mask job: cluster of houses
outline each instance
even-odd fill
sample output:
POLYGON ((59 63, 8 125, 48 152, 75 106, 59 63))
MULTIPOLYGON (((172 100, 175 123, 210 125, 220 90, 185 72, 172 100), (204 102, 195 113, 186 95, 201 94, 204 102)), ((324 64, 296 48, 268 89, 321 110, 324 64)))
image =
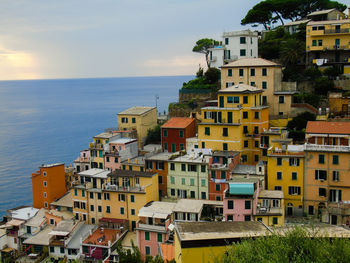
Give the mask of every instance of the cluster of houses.
MULTIPOLYGON (((350 211, 350 145, 349 98, 339 93, 330 93, 329 98, 330 108, 341 109, 348 113, 341 118, 330 120, 331 114, 319 116, 317 121, 308 121, 305 142, 294 145, 285 127, 288 121, 299 113, 307 111, 318 114, 318 110, 304 103, 292 103, 292 96, 297 92, 296 83, 282 82, 282 65, 257 57, 257 34, 249 31, 224 33, 225 45, 211 49, 210 60, 219 63, 222 51, 221 76, 221 88, 218 92, 216 100, 208 101, 194 117, 174 117, 160 124, 156 107, 132 107, 118 114, 118 130, 109 130, 95 136, 87 149, 81 151, 73 166, 66 167, 61 163, 43 165, 32 175, 33 207, 19 207, 9 210, 0 227, 0 240, 1 258, 24 257, 26 263, 47 257, 50 263, 60 259, 73 260, 82 259, 86 262, 118 262, 119 257, 117 249, 118 242, 125 248, 131 248, 133 242, 139 249, 142 257, 160 255, 165 261, 174 259, 178 262, 202 261, 207 262, 212 257, 224 253, 228 242, 236 242, 244 238, 268 235, 278 229, 284 229, 290 222, 306 216, 334 226, 328 228, 329 234, 335 236, 349 237, 350 211), (145 144, 148 131, 161 124, 161 144, 145 144), (231 44, 237 55, 229 48, 231 44)), ((314 43, 313 37, 342 32, 339 37, 350 37, 349 29, 343 28, 350 24, 349 20, 333 14, 337 10, 329 10, 324 13, 313 14, 307 22, 308 50, 320 45, 320 41, 314 43), (315 22, 317 17, 337 20, 315 22), (339 22, 334 32, 329 27, 339 22)))

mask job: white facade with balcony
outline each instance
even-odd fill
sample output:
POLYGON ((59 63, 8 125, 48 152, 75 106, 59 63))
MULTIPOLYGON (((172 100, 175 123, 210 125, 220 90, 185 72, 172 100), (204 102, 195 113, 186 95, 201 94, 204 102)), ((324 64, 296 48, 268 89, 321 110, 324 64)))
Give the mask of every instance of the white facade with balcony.
POLYGON ((210 49, 209 58, 210 66, 218 68, 228 63, 239 59, 246 58, 258 58, 258 33, 248 30, 241 30, 243 31, 224 32, 222 36, 222 46, 216 46, 210 49))

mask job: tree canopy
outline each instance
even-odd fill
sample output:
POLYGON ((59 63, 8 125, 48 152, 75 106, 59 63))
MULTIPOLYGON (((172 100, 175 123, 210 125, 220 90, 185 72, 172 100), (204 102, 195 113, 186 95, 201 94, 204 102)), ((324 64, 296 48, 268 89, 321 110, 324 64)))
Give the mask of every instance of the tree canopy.
POLYGON ((326 0, 265 0, 260 2, 251 8, 247 13, 245 17, 241 20, 241 24, 244 25, 251 24, 255 25, 259 24, 263 25, 266 30, 274 23, 281 22, 282 26, 284 24, 284 20, 289 20, 294 21, 303 18, 308 14, 315 11, 326 9, 336 8, 340 11, 344 11, 347 6, 343 4, 336 1, 326 0))
POLYGON ((220 42, 213 39, 205 38, 198 40, 192 50, 194 52, 205 54, 206 62, 209 69, 210 65, 210 62, 208 57, 209 53, 209 48, 210 48, 216 45, 219 45, 220 42))

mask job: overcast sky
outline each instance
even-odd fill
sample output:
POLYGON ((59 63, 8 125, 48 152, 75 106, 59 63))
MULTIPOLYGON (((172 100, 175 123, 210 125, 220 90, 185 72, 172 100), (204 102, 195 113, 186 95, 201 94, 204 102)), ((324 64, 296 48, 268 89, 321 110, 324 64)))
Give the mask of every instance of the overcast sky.
POLYGON ((258 0, 114 0, 0 0, 0 79, 67 78, 142 76, 193 75, 197 70, 199 64, 205 66, 204 55, 193 53, 191 48, 198 39, 206 37, 219 39, 223 31, 231 31, 249 28, 240 25, 240 21, 246 13, 258 0))

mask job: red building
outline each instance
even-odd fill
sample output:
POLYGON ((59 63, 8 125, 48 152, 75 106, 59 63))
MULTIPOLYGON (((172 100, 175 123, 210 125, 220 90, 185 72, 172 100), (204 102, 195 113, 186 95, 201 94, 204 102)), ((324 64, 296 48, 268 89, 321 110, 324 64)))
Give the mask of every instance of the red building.
POLYGON ((196 134, 196 126, 194 118, 178 117, 173 117, 168 121, 161 127, 162 141, 162 151, 174 152, 182 150, 185 150, 186 146, 186 138, 194 137, 196 134))
POLYGON ((215 151, 209 161, 209 176, 208 180, 209 200, 223 201, 223 194, 224 190, 228 187, 227 181, 231 178, 231 173, 234 168, 240 163, 240 152, 220 151, 215 151))

